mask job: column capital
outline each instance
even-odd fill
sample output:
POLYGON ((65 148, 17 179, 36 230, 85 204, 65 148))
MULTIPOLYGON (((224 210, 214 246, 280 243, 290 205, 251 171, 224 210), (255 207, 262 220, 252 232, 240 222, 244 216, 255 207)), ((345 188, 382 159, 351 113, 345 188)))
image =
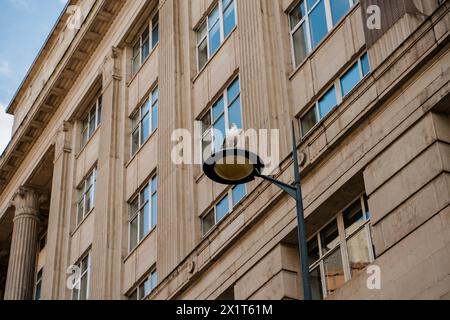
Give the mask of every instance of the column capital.
POLYGON ((120 64, 121 64, 120 58, 121 54, 121 49, 113 46, 109 52, 105 57, 102 65, 100 69, 100 72, 102 76, 103 88, 106 88, 112 80, 121 81, 121 68, 120 64))
POLYGON ((14 195, 10 203, 11 205, 15 207, 15 219, 21 216, 26 215, 33 217, 38 218, 40 204, 44 203, 48 199, 47 195, 38 192, 32 188, 23 186, 19 188, 19 189, 14 195))

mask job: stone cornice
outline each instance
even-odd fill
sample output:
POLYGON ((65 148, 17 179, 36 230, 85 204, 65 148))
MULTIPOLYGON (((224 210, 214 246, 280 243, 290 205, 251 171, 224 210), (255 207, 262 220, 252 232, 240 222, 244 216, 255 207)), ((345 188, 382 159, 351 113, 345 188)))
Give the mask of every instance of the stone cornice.
POLYGON ((73 40, 56 68, 28 112, 27 115, 14 134, 11 141, 6 149, 0 159, 0 192, 2 192, 11 178, 14 172, 19 167, 28 151, 30 150, 72 87, 78 76, 82 71, 88 62, 90 57, 99 45, 99 40, 106 34, 123 5, 125 1, 98 0, 94 5, 85 20, 82 27, 73 40))

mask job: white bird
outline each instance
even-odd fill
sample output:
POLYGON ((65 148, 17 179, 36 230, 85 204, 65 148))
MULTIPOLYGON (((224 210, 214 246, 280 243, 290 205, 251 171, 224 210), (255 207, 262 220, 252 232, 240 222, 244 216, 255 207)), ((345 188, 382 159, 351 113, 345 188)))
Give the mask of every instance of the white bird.
POLYGON ((232 148, 236 147, 239 141, 239 138, 242 132, 242 129, 239 129, 235 123, 233 123, 231 127, 226 133, 226 137, 224 143, 224 147, 227 148, 232 148))

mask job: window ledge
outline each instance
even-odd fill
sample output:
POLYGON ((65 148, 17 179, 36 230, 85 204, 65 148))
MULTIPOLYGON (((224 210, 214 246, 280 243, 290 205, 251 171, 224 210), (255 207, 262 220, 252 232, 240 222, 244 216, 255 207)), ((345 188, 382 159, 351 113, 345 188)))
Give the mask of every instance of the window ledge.
POLYGON ((327 34, 312 51, 308 53, 304 60, 297 66, 296 66, 292 72, 289 76, 289 80, 293 80, 292 79, 307 62, 310 61, 317 52, 317 51, 321 49, 330 38, 336 33, 339 28, 350 15, 359 8, 360 4, 360 2, 357 3, 353 5, 353 6, 339 21, 327 34))
MULTIPOLYGON (((197 81, 197 80, 204 72, 207 68, 211 62, 215 57, 221 50, 230 37, 236 32, 237 26, 237 24, 231 31, 230 33, 224 40, 220 45, 216 51, 208 60, 205 64, 197 73, 191 80, 193 84, 197 81)), ((197 61, 196 64, 198 63, 197 61)))
POLYGON ((149 232, 148 234, 144 236, 142 240, 140 240, 132 250, 128 252, 128 253, 123 260, 123 263, 125 263, 129 260, 132 255, 134 255, 147 239, 156 231, 157 227, 157 225, 155 225, 149 232))

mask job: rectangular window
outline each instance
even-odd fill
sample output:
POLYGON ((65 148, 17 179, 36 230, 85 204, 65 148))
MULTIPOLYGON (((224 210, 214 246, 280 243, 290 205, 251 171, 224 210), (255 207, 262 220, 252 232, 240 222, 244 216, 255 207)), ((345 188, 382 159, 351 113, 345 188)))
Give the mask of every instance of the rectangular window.
POLYGON ((37 273, 36 275, 35 286, 34 300, 40 300, 41 298, 42 281, 42 277, 43 271, 41 268, 37 273))
POLYGON ((300 119, 301 134, 304 136, 310 132, 314 128, 316 124, 329 114, 333 109, 340 104, 343 100, 371 71, 368 54, 364 53, 341 77, 337 79, 331 88, 324 94, 314 104, 300 119))
POLYGON ((151 180, 130 203, 129 208, 129 251, 133 250, 150 232, 157 224, 157 176, 154 176, 151 180))
POLYGON ((155 88, 152 92, 150 96, 146 99, 143 105, 132 115, 131 119, 132 123, 131 146, 131 154, 133 157, 142 146, 149 138, 153 132, 155 132, 158 126, 158 88, 155 88))
POLYGON ((314 299, 322 299, 333 293, 341 287, 354 276, 366 268, 366 267, 375 260, 371 237, 370 215, 368 210, 366 196, 362 195, 352 205, 339 214, 327 225, 308 241, 308 253, 310 269, 310 275, 312 291, 314 299))
POLYGON ((157 285, 157 281, 156 270, 153 270, 132 292, 129 296, 129 300, 142 300, 146 298, 156 287, 157 285))
POLYGON ((359 0, 302 0, 289 12, 289 19, 291 39, 293 51, 293 57, 294 65, 298 66, 305 60, 307 56, 323 39, 350 9, 359 0))
POLYGON ((236 25, 237 18, 236 13, 236 0, 218 0, 218 4, 214 7, 205 20, 196 31, 197 35, 197 56, 198 70, 201 70, 209 59, 213 56, 223 42, 229 35, 236 25))
POLYGON ((88 214, 94 209, 95 205, 95 190, 97 171, 95 167, 87 176, 78 189, 78 199, 77 222, 78 226, 88 214))
POLYGON ((202 231, 203 237, 210 232, 216 224, 217 224, 221 221, 243 200, 247 193, 245 184, 235 186, 212 208, 202 219, 202 231))
POLYGON ((90 272, 91 265, 90 254, 89 252, 85 257, 84 256, 76 266, 79 271, 79 278, 75 279, 74 286, 72 290, 72 300, 87 300, 89 297, 90 272))
POLYGON ((232 83, 225 91, 206 114, 202 117, 202 155, 204 159, 216 151, 222 148, 228 130, 235 126, 239 129, 243 128, 242 114, 240 92, 240 82, 238 77, 232 83))
POLYGON ((101 94, 95 101, 92 106, 87 115, 82 122, 82 140, 81 147, 84 147, 95 132, 99 126, 101 122, 102 100, 101 94))
POLYGON ((140 34, 135 42, 134 41, 132 56, 132 76, 134 76, 145 61, 149 57, 150 51, 155 48, 159 41, 159 12, 156 13, 151 20, 145 25, 144 30, 140 34))

